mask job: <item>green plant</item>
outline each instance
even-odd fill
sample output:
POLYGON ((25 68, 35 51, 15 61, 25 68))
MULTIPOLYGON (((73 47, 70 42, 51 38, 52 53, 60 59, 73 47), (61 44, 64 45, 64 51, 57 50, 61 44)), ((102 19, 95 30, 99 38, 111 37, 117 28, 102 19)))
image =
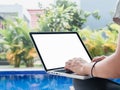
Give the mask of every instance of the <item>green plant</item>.
MULTIPOLYGON (((5 50, 2 44, 0 44, 0 60, 6 60, 5 54, 6 48, 5 50)), ((2 38, 1 35, 0 38, 2 38)))
MULTIPOLYGON (((77 5, 75 5, 77 4, 69 1, 71 0, 56 0, 56 4, 55 5, 51 5, 51 8, 49 8, 45 9, 44 14, 40 15, 39 18, 39 30, 42 31, 77 31, 79 29, 83 28, 83 26, 87 21, 87 19, 91 14, 90 12, 84 11, 82 9, 78 9, 77 5)), ((99 19, 100 18, 97 11, 92 14, 96 19, 97 18, 99 19)))
POLYGON ((30 29, 28 27, 27 23, 21 19, 17 18, 13 21, 11 20, 7 20, 4 22, 5 28, 5 29, 0 31, 0 33, 2 36, 0 43, 3 44, 4 48, 6 48, 7 52, 6 53, 6 57, 7 59, 10 63, 15 65, 15 67, 19 67, 22 60, 24 61, 27 67, 33 66, 33 59, 36 55, 35 48, 34 50, 33 45, 29 36, 30 29))
POLYGON ((103 55, 108 55, 114 52, 116 48, 116 44, 118 29, 119 26, 115 24, 111 24, 106 28, 104 28, 100 30, 93 30, 87 29, 83 29, 78 32, 82 38, 82 39, 84 42, 86 46, 92 57, 103 55), (110 28, 111 26, 111 30, 110 28))

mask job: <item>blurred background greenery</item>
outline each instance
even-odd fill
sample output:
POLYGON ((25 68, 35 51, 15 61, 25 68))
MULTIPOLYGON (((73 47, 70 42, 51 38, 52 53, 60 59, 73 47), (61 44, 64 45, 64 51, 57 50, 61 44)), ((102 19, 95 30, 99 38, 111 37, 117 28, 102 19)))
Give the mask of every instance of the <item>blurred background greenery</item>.
POLYGON ((110 23, 105 27, 100 29, 94 30, 85 26, 86 21, 87 23, 87 18, 90 16, 94 17, 97 21, 98 20, 101 18, 98 11, 88 12, 78 8, 76 4, 67 0, 57 0, 55 4, 50 6, 52 7, 44 10, 44 14, 40 15, 36 15, 39 17, 38 24, 39 22, 39 27, 34 29, 34 30, 29 28, 25 21, 19 18, 14 19, 14 21, 12 20, 3 20, 2 24, 3 22, 4 27, 0 32, 0 60, 6 60, 12 65, 15 67, 20 67, 21 64, 25 65, 27 67, 33 67, 34 65, 35 58, 38 57, 37 53, 33 45, 29 36, 29 32, 33 31, 38 32, 78 32, 87 48, 91 55, 93 57, 101 55, 109 55, 115 51, 116 45, 117 36, 120 26, 119 26, 112 22, 110 23))
POLYGON ((57 0, 56 4, 51 8, 47 8, 49 9, 45 10, 45 14, 40 16, 39 14, 39 31, 52 31, 57 32, 62 31, 62 32, 66 31, 70 31, 71 32, 75 31, 79 33, 81 37, 89 51, 92 57, 94 57, 100 55, 108 55, 114 52, 116 47, 116 44, 117 34, 120 27, 114 23, 113 22, 109 23, 105 27, 98 30, 92 30, 91 28, 87 28, 85 25, 86 21, 87 23, 87 18, 91 16, 98 20, 101 18, 98 11, 89 12, 85 11, 81 10, 83 9, 78 9, 77 5, 76 4, 72 2, 68 2, 68 0, 57 0))

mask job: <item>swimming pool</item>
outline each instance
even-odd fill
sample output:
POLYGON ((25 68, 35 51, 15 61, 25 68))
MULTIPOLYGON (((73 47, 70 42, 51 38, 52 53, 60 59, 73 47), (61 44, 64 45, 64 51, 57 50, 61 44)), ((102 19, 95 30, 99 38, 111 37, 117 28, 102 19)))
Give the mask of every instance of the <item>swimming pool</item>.
POLYGON ((10 75, 4 74, 3 76, 3 73, 0 77, 0 90, 69 90, 69 88, 72 84, 72 79, 70 78, 63 77, 59 76, 49 75, 45 73, 41 72, 41 74, 8 74, 10 75))

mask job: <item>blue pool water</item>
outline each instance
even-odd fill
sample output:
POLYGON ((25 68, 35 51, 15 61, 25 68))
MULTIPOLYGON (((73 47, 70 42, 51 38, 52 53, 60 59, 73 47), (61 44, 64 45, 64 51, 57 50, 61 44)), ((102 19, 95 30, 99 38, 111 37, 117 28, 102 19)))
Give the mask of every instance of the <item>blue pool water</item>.
MULTIPOLYGON (((72 84, 72 79, 70 78, 68 78, 60 76, 49 75, 47 74, 43 71, 0 71, 0 90, 69 90, 69 88, 72 84)), ((109 79, 115 82, 120 83, 120 79, 109 79)))
POLYGON ((109 79, 112 80, 112 81, 117 83, 120 84, 120 78, 115 78, 117 79, 109 79))
POLYGON ((56 76, 45 74, 32 74, 30 75, 1 75, 0 78, 0 90, 69 90, 69 88, 72 84, 72 79, 64 77, 56 76))

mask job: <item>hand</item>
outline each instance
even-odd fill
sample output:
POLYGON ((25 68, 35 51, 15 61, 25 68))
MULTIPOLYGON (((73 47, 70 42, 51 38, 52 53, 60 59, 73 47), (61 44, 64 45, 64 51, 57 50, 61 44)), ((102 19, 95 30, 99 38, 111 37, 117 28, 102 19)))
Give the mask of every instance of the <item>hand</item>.
POLYGON ((102 55, 104 56, 98 56, 93 58, 92 62, 97 62, 102 60, 106 58, 106 56, 102 55))
POLYGON ((87 75, 86 71, 84 70, 86 69, 84 69, 87 64, 89 65, 86 61, 81 58, 74 58, 66 62, 65 69, 71 70, 72 71, 76 73, 76 74, 83 75, 87 75))

